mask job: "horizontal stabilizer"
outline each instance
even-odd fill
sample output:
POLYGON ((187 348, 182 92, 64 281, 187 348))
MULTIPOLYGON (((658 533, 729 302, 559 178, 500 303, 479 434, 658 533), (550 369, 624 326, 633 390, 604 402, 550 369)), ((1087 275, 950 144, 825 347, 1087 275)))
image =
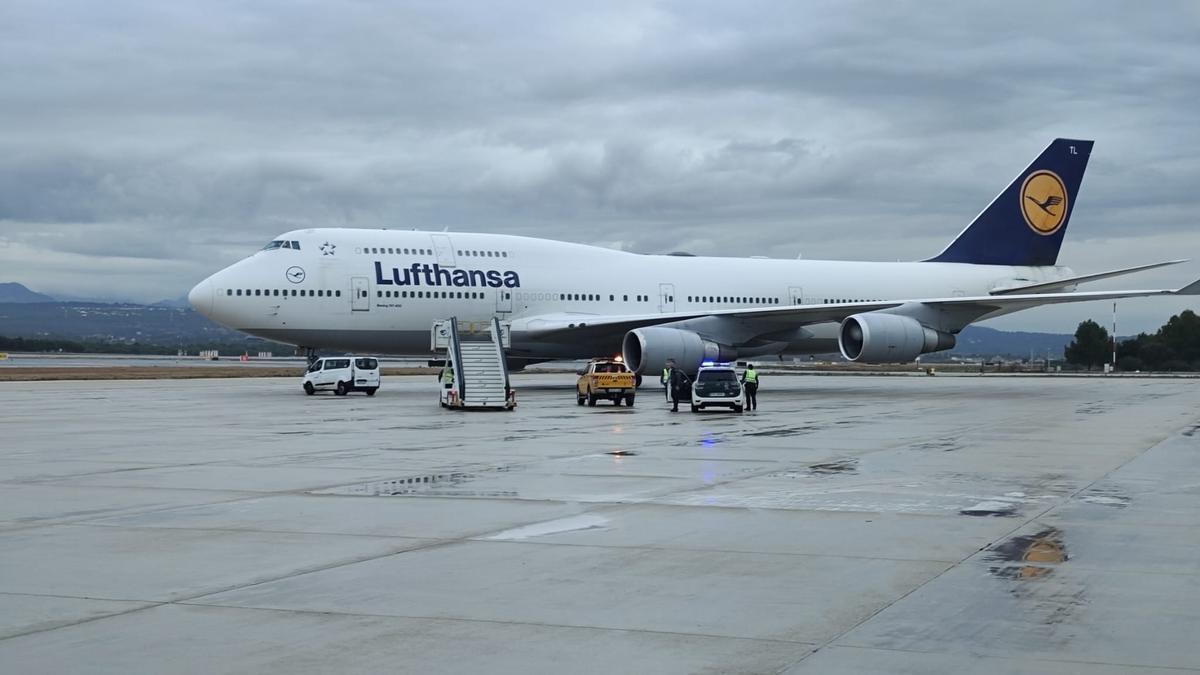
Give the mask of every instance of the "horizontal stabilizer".
POLYGON ((1180 260, 1166 261, 1097 273, 1077 276, 1033 284, 1007 287, 991 290, 991 295, 1005 295, 1048 292, 1079 284, 1130 274, 1143 271, 1187 262, 1186 258, 1180 260))

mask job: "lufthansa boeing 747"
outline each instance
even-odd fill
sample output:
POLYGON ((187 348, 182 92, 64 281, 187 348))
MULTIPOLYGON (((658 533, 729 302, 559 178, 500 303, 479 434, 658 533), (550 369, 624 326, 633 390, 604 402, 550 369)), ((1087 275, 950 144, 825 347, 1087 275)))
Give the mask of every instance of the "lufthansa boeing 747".
POLYGON ((1078 284, 1183 262, 1179 259, 1079 276, 1056 262, 1092 147, 1092 141, 1056 139, 939 254, 920 263, 753 259, 637 254, 571 243, 507 235, 359 229, 314 228, 284 233, 261 250, 198 283, 187 296, 197 312, 244 333, 309 349, 328 348, 402 355, 429 356, 432 323, 453 316, 466 321, 490 321, 494 316, 511 325, 510 365, 515 369, 537 361, 584 358, 621 351, 634 372, 659 373, 668 357, 694 370, 702 361, 839 351, 848 360, 868 363, 907 362, 922 354, 952 348, 957 334, 970 323, 1046 304, 1164 295, 1200 295, 1200 280, 1178 289, 1077 292, 1078 284))

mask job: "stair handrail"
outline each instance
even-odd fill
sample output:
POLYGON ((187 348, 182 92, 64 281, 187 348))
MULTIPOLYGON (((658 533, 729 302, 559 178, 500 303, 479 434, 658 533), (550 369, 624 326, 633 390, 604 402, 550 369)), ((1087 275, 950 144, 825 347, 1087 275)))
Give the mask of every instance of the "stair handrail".
POLYGON ((453 372, 459 400, 465 402, 465 379, 463 375, 462 359, 459 340, 457 317, 450 317, 449 321, 450 325, 451 348, 453 359, 453 372))
POLYGON ((492 330, 493 344, 497 349, 504 378, 504 394, 506 399, 510 390, 509 370, 508 372, 506 355, 503 346, 503 338, 499 322, 497 317, 493 316, 492 321, 492 330))

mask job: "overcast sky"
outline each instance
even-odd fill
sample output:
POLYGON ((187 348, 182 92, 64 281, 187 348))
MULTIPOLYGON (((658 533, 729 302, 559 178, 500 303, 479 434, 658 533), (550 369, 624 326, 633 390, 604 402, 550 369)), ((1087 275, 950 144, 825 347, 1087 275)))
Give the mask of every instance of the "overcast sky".
MULTIPOLYGON (((918 259, 935 254, 1056 135, 1097 140, 1059 262, 1084 272, 1200 254, 1200 3, 1004 2, 481 3, 477 2, 61 2, 6 0, 0 4, 0 278, 56 295, 150 301, 181 296, 198 280, 257 249, 280 231, 311 226, 418 228, 521 234, 648 252, 876 260, 918 259)), ((1033 310, 988 323, 999 328, 1069 332, 1084 318, 1108 319, 1110 303, 1033 310)), ((1153 329, 1191 301, 1123 301, 1119 332, 1153 329)), ((1199 261, 1094 287, 1174 287, 1200 277, 1199 261)))

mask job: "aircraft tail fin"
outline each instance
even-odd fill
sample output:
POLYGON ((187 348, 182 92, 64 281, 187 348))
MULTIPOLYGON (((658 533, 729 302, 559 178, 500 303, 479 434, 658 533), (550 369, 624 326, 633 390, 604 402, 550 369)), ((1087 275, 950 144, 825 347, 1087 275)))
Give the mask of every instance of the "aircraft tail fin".
POLYGON ((939 254, 926 261, 1021 266, 1042 266, 1055 264, 1094 141, 1057 138, 939 254))

